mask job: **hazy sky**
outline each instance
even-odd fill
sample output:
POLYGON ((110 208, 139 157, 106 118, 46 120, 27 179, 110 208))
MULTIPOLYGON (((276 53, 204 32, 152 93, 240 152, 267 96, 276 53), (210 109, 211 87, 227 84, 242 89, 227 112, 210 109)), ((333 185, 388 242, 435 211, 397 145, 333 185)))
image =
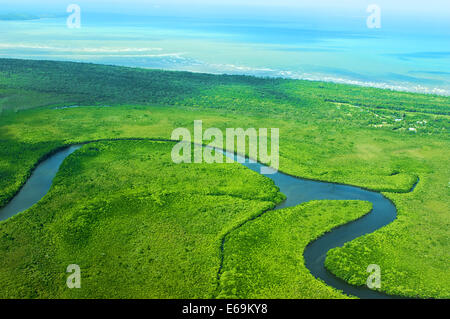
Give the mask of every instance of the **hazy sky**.
POLYGON ((40 8, 43 10, 49 9, 58 11, 60 7, 66 7, 70 3, 78 4, 88 10, 102 11, 106 12, 117 11, 134 13, 138 12, 153 11, 160 9, 178 7, 204 8, 218 6, 238 7, 251 6, 261 8, 267 7, 290 8, 295 8, 295 10, 307 10, 311 9, 322 10, 325 12, 336 10, 355 11, 360 11, 362 7, 366 7, 370 4, 377 4, 388 13, 396 13, 404 15, 419 14, 433 16, 433 15, 450 17, 450 0, 315 0, 311 1, 299 0, 42 0, 38 1, 34 0, 19 0, 13 2, 9 0, 0 0, 0 10, 4 12, 7 10, 26 10, 26 8, 33 10, 40 8))

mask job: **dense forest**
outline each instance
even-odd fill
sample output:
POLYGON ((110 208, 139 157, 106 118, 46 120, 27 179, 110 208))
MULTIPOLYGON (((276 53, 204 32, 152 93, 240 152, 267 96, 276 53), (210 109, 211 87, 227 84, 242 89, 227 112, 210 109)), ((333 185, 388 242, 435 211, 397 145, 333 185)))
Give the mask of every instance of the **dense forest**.
MULTIPOLYGON (((392 110, 403 116, 405 112, 415 112, 440 115, 449 115, 450 97, 399 92, 370 88, 361 88, 356 86, 319 82, 292 80, 277 78, 260 78, 248 76, 215 75, 183 72, 176 72, 65 62, 0 59, 0 108, 14 110, 52 104, 97 105, 139 104, 180 105, 193 105, 210 108, 218 107, 223 108, 243 107, 232 102, 239 97, 251 91, 266 102, 272 102, 295 108, 311 106, 325 102, 347 104, 374 110, 392 110)), ((249 99, 247 107, 261 108, 249 99)))
POLYGON ((449 201, 450 97, 416 94, 328 83, 242 76, 197 74, 78 63, 0 59, 0 207, 6 205, 26 181, 36 165, 54 151, 71 144, 95 141, 99 143, 84 146, 65 161, 48 194, 32 208, 0 223, 0 296, 7 298, 99 298, 103 297, 194 298, 238 297, 257 298, 344 298, 348 297, 315 279, 304 266, 302 252, 308 243, 330 229, 366 214, 370 208, 365 202, 316 202, 274 212, 253 221, 251 220, 284 199, 271 181, 239 166, 222 164, 176 166, 169 159, 170 143, 111 141, 121 139, 168 139, 177 126, 191 129, 195 120, 203 120, 204 128, 280 128, 280 170, 298 177, 354 185, 381 192, 398 207, 398 219, 387 227, 358 239, 329 253, 326 265, 334 274, 355 285, 362 285, 367 278, 366 265, 378 263, 383 271, 382 291, 396 295, 426 298, 446 298, 450 297, 448 267, 450 255, 449 201), (83 290, 70 292, 65 286, 65 268, 74 255, 88 275, 83 290), (223 248, 223 277, 216 276, 220 263, 220 244, 224 234, 246 221, 244 226, 229 234, 223 248), (108 287, 102 284, 111 281, 116 283, 108 287), (420 183, 410 192, 419 177, 420 183), (269 260, 267 254, 278 257, 269 260), (165 266, 169 271, 160 273, 165 266))

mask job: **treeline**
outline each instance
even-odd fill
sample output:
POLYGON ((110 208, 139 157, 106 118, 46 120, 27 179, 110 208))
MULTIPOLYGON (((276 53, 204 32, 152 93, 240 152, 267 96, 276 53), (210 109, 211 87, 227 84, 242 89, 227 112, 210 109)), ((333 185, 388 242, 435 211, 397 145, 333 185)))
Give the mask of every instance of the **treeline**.
POLYGON ((0 59, 0 109, 20 109, 43 106, 72 104, 83 105, 106 105, 135 104, 182 105, 212 108, 249 108, 270 111, 274 108, 293 109, 317 106, 331 101, 369 107, 450 115, 450 97, 416 94, 330 83, 245 76, 219 75, 155 70, 81 63, 7 59, 0 59), (249 102, 245 105, 238 105, 237 102, 249 102))
POLYGON ((221 85, 257 85, 266 84, 266 80, 252 77, 219 76, 204 74, 197 74, 186 72, 176 72, 130 68, 82 63, 42 61, 7 59, 0 59, 0 105, 7 109, 17 107, 22 109, 26 106, 8 103, 7 99, 17 93, 11 90, 19 90, 41 95, 46 97, 33 106, 42 106, 50 104, 61 104, 70 103, 84 105, 113 104, 151 104, 172 105, 185 99, 198 96, 202 90, 221 85))

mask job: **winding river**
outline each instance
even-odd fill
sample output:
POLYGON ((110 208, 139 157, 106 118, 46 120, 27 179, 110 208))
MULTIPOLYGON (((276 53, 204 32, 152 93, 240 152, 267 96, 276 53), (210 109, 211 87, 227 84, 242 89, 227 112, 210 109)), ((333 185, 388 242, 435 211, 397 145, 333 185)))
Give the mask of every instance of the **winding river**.
MULTIPOLYGON (((334 276, 324 266, 326 255, 329 250, 343 245, 365 234, 371 233, 384 226, 388 225, 396 219, 397 213, 395 205, 380 193, 352 186, 302 179, 278 172, 266 176, 273 180, 283 194, 288 198, 276 207, 276 210, 295 206, 313 200, 359 200, 371 202, 373 206, 373 210, 362 218, 339 227, 321 237, 309 244, 304 252, 305 265, 315 277, 319 278, 329 285, 343 291, 344 293, 366 299, 383 298, 396 298, 368 288, 364 286, 360 287, 353 286, 334 276)), ((50 156, 36 167, 25 184, 17 194, 4 208, 0 209, 0 220, 5 220, 31 207, 47 194, 58 171, 65 158, 83 146, 81 145, 72 145, 57 152, 50 156)), ((246 167, 258 173, 266 166, 227 152, 223 152, 227 156, 232 157, 246 167)))

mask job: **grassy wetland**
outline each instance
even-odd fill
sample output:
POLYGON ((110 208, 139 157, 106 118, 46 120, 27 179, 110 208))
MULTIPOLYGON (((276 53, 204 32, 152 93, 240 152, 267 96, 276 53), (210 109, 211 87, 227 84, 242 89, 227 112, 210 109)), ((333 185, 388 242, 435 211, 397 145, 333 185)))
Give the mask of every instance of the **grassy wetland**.
POLYGON ((284 197, 270 180, 236 164, 200 164, 176 165, 169 159, 173 142, 111 141, 117 139, 169 139, 176 127, 192 128, 194 120, 203 120, 203 126, 224 129, 231 127, 276 127, 280 129, 280 171, 299 177, 353 185, 381 192, 397 206, 398 218, 392 224, 329 252, 325 266, 337 276, 354 285, 364 285, 368 275, 365 268, 372 263, 382 268, 382 292, 401 296, 425 298, 450 298, 450 279, 448 266, 450 246, 449 218, 450 172, 448 168, 450 98, 318 82, 149 70, 87 64, 0 59, 0 207, 6 205, 25 182, 38 162, 60 147, 96 140, 68 157, 58 173, 48 194, 32 208, 0 223, 0 296, 4 298, 205 298, 228 297, 251 298, 348 298, 344 294, 315 279, 304 265, 302 254, 308 243, 333 228, 356 219, 370 211, 369 203, 350 201, 319 201, 260 215, 282 201, 284 197), (76 262, 83 270, 83 288, 70 290, 65 286, 66 266, 76 262), (247 220, 251 220, 229 234, 223 247, 223 275, 217 278, 221 255, 220 246, 224 235, 247 220))

